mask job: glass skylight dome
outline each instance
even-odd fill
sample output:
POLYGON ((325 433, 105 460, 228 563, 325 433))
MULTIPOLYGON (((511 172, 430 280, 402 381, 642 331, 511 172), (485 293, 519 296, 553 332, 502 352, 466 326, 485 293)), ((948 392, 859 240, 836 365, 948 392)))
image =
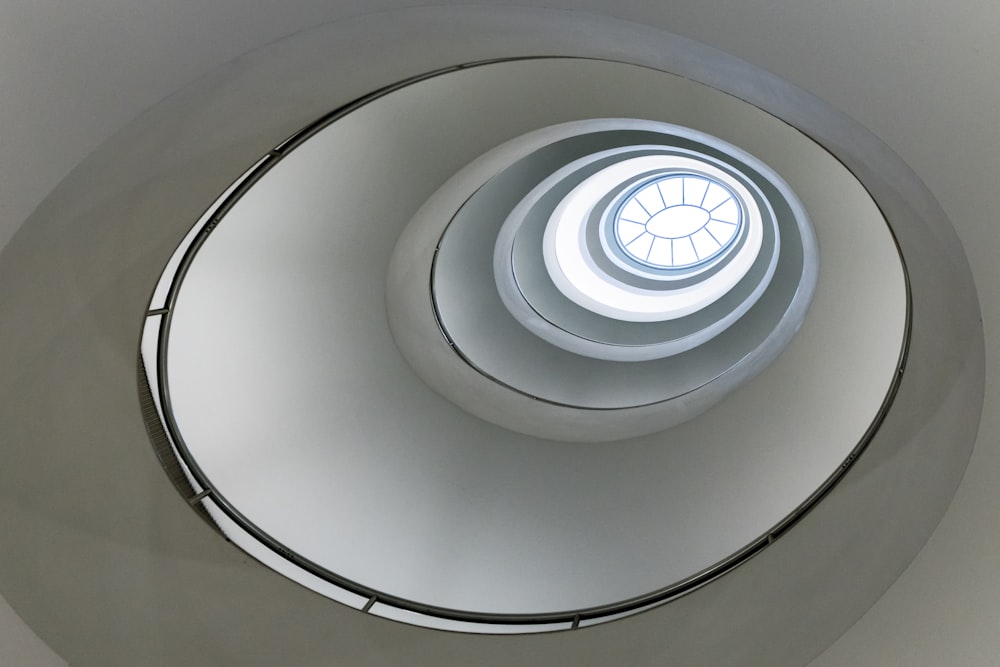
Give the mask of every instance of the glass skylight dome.
POLYGON ((702 175, 687 173, 667 176, 641 186, 625 200, 614 219, 615 237, 622 250, 633 260, 647 266, 664 269, 678 269, 698 266, 713 260, 727 250, 738 236, 742 223, 742 212, 735 195, 728 187, 716 180, 702 175))
MULTIPOLYGON (((567 167, 572 170, 582 168, 587 159, 614 160, 585 178, 560 199, 548 218, 542 245, 544 263, 553 285, 568 299, 588 311, 623 322, 659 322, 684 318, 711 305, 733 290, 757 262, 766 235, 769 239, 763 261, 778 256, 778 235, 763 230, 774 226, 768 203, 739 165, 735 166, 702 153, 669 145, 674 141, 665 137, 663 143, 631 146, 622 155, 599 153, 567 167), (621 195, 620 205, 611 203, 621 195)), ((763 286, 771 279, 769 271, 753 279, 763 286)), ((510 218, 518 219, 523 212, 515 208, 510 218)), ((740 159, 756 163, 751 156, 741 155, 740 159)), ((767 168, 758 164, 755 171, 767 168)))

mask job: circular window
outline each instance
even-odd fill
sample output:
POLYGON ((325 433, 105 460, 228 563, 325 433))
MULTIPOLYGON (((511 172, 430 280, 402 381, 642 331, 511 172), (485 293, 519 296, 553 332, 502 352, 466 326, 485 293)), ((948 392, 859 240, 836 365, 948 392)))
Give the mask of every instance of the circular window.
MULTIPOLYGON (((656 144, 627 146, 627 155, 598 154, 581 160, 600 159, 593 169, 580 170, 581 162, 565 167, 586 176, 572 181, 576 185, 547 213, 542 249, 544 264, 553 285, 570 301, 593 313, 626 323, 675 321, 701 311, 733 291, 759 261, 768 262, 779 254, 777 235, 764 230, 773 224, 770 201, 749 175, 766 173, 768 168, 750 156, 733 152, 725 161, 712 158, 705 150, 736 151, 713 136, 697 134, 702 150, 688 150, 676 145, 678 137, 661 136, 656 144), (729 224, 718 221, 713 215, 725 216, 729 224), (621 205, 613 204, 620 192, 621 205), (717 234, 718 243, 705 227, 717 234), (763 256, 765 237, 769 239, 763 256)), ((750 279, 763 286, 769 279, 769 271, 754 272, 750 279)), ((690 130, 678 128, 669 130, 696 137, 690 130)), ((511 213, 513 222, 522 217, 521 209, 511 213)))
POLYGON ((629 196, 618 211, 614 221, 615 239, 629 258, 645 266, 666 269, 688 268, 704 264, 716 258, 732 246, 740 231, 743 219, 742 210, 734 193, 720 182, 705 176, 693 174, 674 174, 644 185, 629 196))

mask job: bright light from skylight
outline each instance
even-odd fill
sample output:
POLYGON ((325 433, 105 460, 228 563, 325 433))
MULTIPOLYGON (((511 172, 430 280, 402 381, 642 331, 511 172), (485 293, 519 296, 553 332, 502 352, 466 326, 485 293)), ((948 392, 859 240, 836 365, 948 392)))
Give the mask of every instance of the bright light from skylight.
POLYGON ((614 222, 615 237, 620 246, 628 256, 641 264, 657 268, 676 269, 696 266, 712 260, 726 250, 737 237, 742 223, 742 212, 735 196, 724 184, 705 176, 692 174, 674 174, 647 184, 628 197, 619 210, 614 222))
MULTIPOLYGON (((543 239, 543 258, 550 277, 560 293, 584 308, 613 319, 637 322, 663 321, 684 317, 711 304, 732 289, 750 269, 757 257, 764 237, 762 217, 750 191, 736 179, 706 161, 682 155, 654 154, 625 159, 602 169, 582 181, 561 200, 550 216, 543 239), (641 174, 660 174, 628 194, 622 206, 603 217, 616 239, 607 239, 609 245, 622 244, 628 253, 614 249, 627 272, 641 278, 654 268, 664 275, 680 268, 676 275, 690 278, 722 262, 724 266, 682 286, 665 290, 645 287, 607 275, 591 258, 586 238, 586 224, 605 195, 641 174), (632 222, 640 231, 625 238, 618 228, 624 222, 632 222), (653 254, 652 245, 664 238, 667 242, 666 257, 653 254), (648 235, 649 249, 636 247, 648 235), (683 242, 688 244, 688 254, 683 254, 683 242), (735 242, 745 236, 745 243, 735 242)), ((603 245, 596 252, 611 253, 611 248, 603 245)))

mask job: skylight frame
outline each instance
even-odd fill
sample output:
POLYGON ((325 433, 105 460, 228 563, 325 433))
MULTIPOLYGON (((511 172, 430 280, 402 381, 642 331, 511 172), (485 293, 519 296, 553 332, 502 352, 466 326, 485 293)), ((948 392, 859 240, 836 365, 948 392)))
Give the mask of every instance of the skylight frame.
POLYGON ((640 184, 627 194, 618 207, 611 222, 615 241, 628 260, 649 268, 674 271, 690 270, 708 265, 726 254, 739 238, 743 228, 745 216, 739 197, 723 182, 706 174, 687 171, 666 175, 640 184), (649 224, 665 212, 679 207, 700 209, 709 215, 706 221, 694 231, 674 236, 661 235, 649 229, 649 224), (682 240, 686 240, 695 261, 677 261, 678 253, 685 249, 682 240), (717 246, 701 254, 698 246, 713 243, 717 246), (627 236, 623 237, 624 228, 640 225, 642 230, 629 229, 627 236), (664 184, 680 181, 680 187, 664 188, 664 184), (651 260, 652 256, 670 258, 669 262, 651 260), (697 185, 689 186, 689 181, 707 184, 702 188, 697 185), (656 209, 656 200, 660 201, 661 207, 656 209), (709 199, 709 192, 717 193, 709 199), (709 228, 712 222, 719 223, 709 228), (669 243, 669 254, 665 249, 669 243))

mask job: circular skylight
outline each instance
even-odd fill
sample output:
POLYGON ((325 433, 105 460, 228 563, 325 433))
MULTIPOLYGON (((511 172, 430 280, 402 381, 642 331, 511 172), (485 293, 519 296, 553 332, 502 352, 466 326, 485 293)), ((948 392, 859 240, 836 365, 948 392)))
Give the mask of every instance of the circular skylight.
POLYGON ((702 175, 690 174, 673 174, 644 185, 628 197, 616 215, 614 223, 615 238, 624 252, 632 259, 646 266, 669 269, 693 267, 710 261, 725 251, 737 237, 742 223, 742 212, 735 194, 719 181, 702 175))
POLYGON ((729 293, 748 272, 759 254, 763 238, 763 216, 750 191, 728 172, 695 154, 675 155, 643 155, 621 160, 589 176, 562 198, 549 216, 542 244, 544 263, 554 286, 568 299, 590 311, 609 318, 629 322, 659 322, 685 317, 703 309, 729 293), (587 223, 600 208, 600 201, 631 178, 647 173, 660 175, 628 195, 617 213, 608 212, 606 225, 614 232, 617 225, 630 221, 641 230, 624 250, 617 250, 631 278, 615 277, 602 270, 594 254, 603 253, 613 262, 609 246, 594 252, 587 243, 587 223), (679 274, 686 269, 693 274, 724 260, 727 264, 711 275, 701 275, 683 285, 639 284, 650 269, 679 274), (666 256, 650 257, 670 264, 650 265, 646 258, 652 254, 650 248, 640 251, 635 245, 646 235, 650 246, 666 239, 666 256), (717 221, 728 233, 715 242, 708 229, 714 230, 717 221), (702 233, 713 243, 707 251, 696 253, 694 243, 704 244, 702 233), (736 221, 726 224, 716 220, 715 214, 736 221), (741 245, 735 241, 745 233, 746 242, 741 245), (676 239, 657 234, 679 234, 676 239), (666 182, 662 195, 657 184, 666 182), (682 255, 684 242, 690 255, 682 255), (691 222, 694 215, 702 218, 691 222))

